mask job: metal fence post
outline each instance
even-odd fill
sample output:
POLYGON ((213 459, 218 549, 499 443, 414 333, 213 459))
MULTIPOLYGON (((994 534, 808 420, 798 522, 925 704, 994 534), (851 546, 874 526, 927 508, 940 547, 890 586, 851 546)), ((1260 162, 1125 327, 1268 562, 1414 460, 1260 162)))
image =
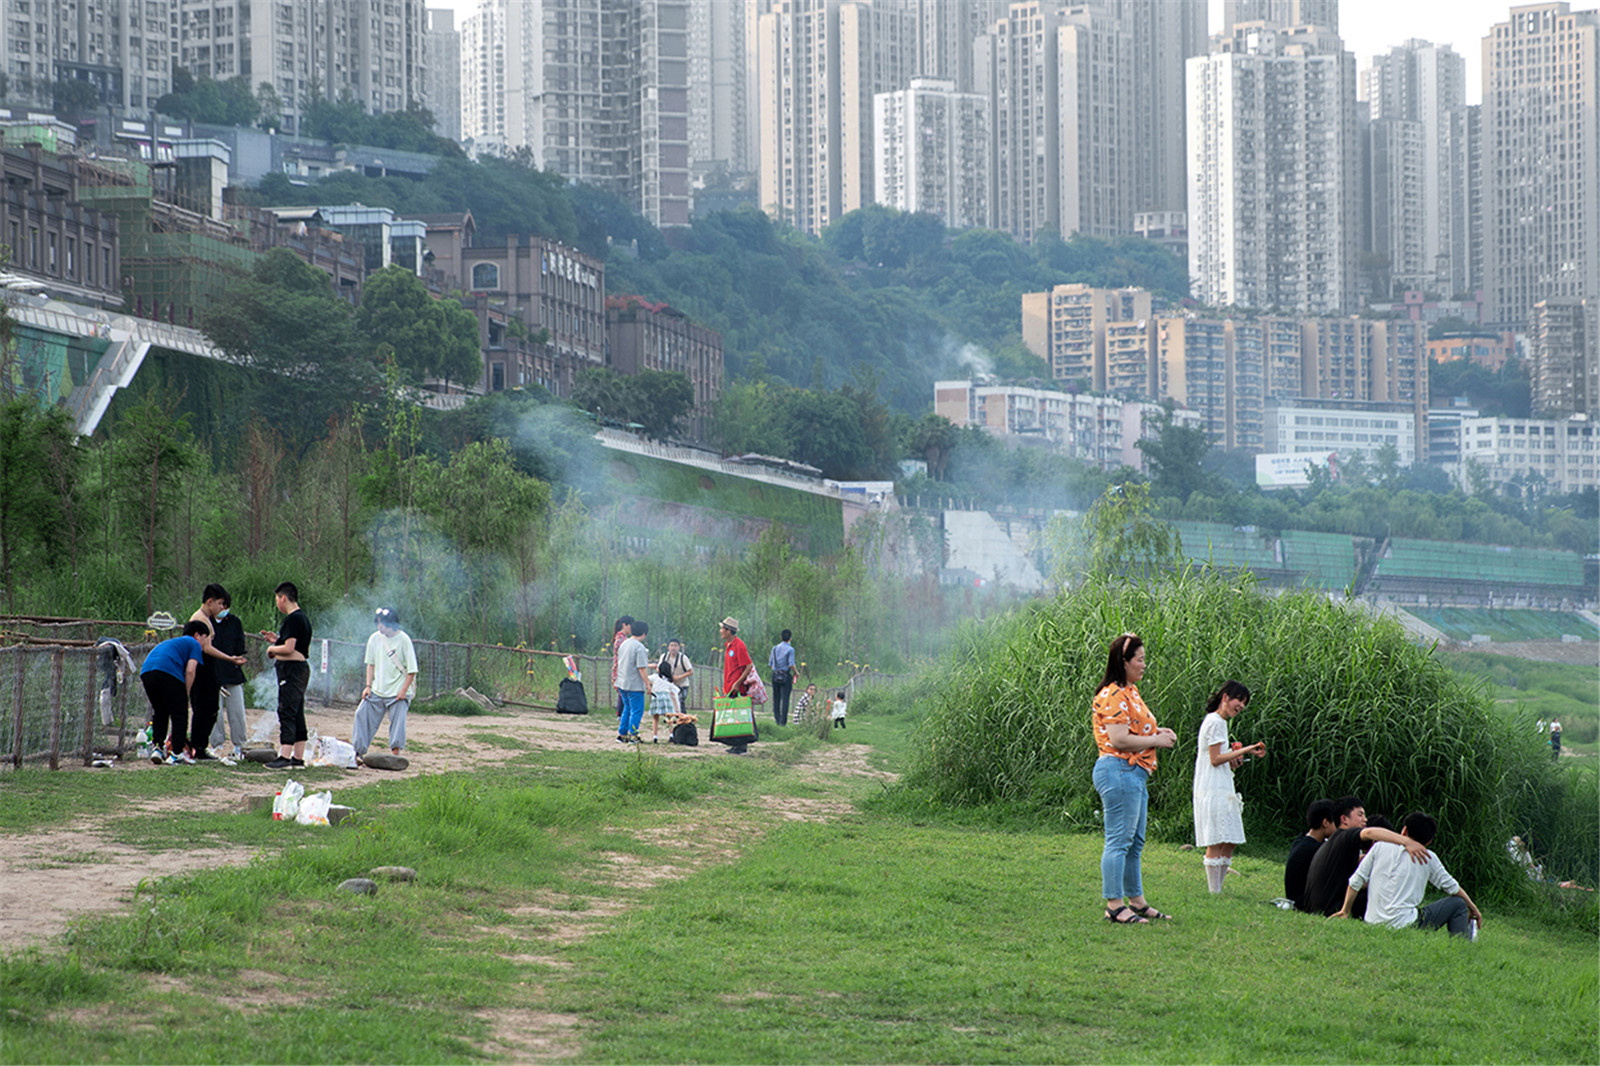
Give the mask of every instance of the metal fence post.
POLYGON ((24 722, 24 693, 23 688, 25 680, 25 652, 22 644, 15 647, 15 681, 13 722, 14 726, 14 744, 12 758, 14 768, 20 768, 23 760, 24 746, 23 728, 24 722))
POLYGON ((51 656, 50 721, 50 739, 49 762, 51 770, 59 770, 59 761, 62 726, 62 707, 61 702, 65 651, 57 648, 51 656))
POLYGON ((100 654, 97 649, 90 649, 87 656, 87 679, 85 685, 83 711, 84 718, 83 739, 83 762, 86 767, 94 761, 94 730, 98 688, 97 683, 97 662, 100 654))

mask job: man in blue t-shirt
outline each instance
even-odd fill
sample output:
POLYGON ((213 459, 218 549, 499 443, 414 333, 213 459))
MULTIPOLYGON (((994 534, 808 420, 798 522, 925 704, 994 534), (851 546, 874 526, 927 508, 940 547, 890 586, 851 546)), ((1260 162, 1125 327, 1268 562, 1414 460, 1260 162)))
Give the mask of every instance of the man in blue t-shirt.
POLYGON ((194 760, 186 753, 189 693, 211 637, 210 628, 204 622, 190 621, 184 626, 183 635, 161 642, 146 655, 139 675, 152 709, 152 762, 193 764, 194 760), (164 745, 168 738, 169 724, 171 731, 170 755, 164 745))

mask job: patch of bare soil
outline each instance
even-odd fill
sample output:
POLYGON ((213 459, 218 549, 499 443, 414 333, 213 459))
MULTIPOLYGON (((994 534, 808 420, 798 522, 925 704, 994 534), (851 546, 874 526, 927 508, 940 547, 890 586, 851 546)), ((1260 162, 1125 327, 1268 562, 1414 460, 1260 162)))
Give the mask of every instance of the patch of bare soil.
MULTIPOLYGON (((618 852, 605 853, 587 876, 601 886, 594 894, 536 897, 510 909, 508 928, 480 928, 481 937, 499 942, 501 955, 530 970, 510 1008, 479 1013, 492 1030, 481 1050, 488 1056, 516 1061, 552 1061, 577 1057, 582 1051, 581 1018, 540 1009, 545 997, 533 974, 567 967, 560 950, 604 927, 630 906, 640 890, 685 877, 706 866, 735 860, 742 848, 774 826, 793 820, 826 821, 847 815, 852 806, 843 800, 772 795, 759 797, 744 811, 680 812, 668 823, 636 832, 637 839, 663 853, 659 859, 618 852)), ((253 851, 245 847, 148 852, 115 842, 91 819, 80 819, 62 828, 0 837, 0 950, 11 951, 56 937, 74 917, 128 907, 141 880, 249 861, 253 851)), ((628 753, 614 742, 615 720, 607 713, 576 717, 519 713, 465 718, 413 714, 408 720, 410 766, 392 777, 478 768, 540 750, 616 750, 622 758, 628 753), (518 740, 527 747, 503 747, 485 735, 518 740)), ((200 774, 216 779, 199 793, 128 800, 115 814, 118 819, 182 809, 241 810, 247 797, 269 795, 290 775, 210 764, 172 768, 131 760, 111 770, 65 770, 60 772, 200 774)), ((827 778, 893 779, 869 765, 864 746, 836 743, 814 751, 796 767, 802 778, 820 783, 827 778)), ((280 978, 271 974, 243 970, 229 981, 228 1002, 247 1011, 281 1006, 287 994, 280 978)), ((308 726, 324 735, 348 737, 354 707, 308 707, 308 726)), ((689 749, 660 743, 648 751, 663 758, 722 757, 718 744, 689 749)), ((364 769, 345 772, 352 785, 381 779, 387 772, 364 769)))

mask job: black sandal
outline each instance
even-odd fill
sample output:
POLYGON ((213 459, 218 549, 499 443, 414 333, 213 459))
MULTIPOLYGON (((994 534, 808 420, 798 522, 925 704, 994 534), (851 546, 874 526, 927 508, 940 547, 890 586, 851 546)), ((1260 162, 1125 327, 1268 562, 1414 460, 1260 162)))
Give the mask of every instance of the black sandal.
POLYGON ((1105 916, 1106 920, 1115 924, 1148 924, 1148 920, 1134 912, 1135 908, 1124 905, 1114 910, 1107 906, 1105 916))
POLYGON ((1159 911, 1152 905, 1146 905, 1141 907, 1137 906, 1131 906, 1130 909, 1142 917, 1147 920, 1171 920, 1174 916, 1159 911))

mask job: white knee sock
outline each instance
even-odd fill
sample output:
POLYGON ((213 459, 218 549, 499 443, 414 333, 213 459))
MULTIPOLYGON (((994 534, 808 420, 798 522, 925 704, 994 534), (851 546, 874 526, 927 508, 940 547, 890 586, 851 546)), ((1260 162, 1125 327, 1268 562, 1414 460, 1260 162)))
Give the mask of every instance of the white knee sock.
POLYGON ((1203 860, 1205 868, 1209 891, 1213 894, 1220 894, 1223 889, 1223 882, 1229 860, 1225 858, 1207 858, 1203 860))

